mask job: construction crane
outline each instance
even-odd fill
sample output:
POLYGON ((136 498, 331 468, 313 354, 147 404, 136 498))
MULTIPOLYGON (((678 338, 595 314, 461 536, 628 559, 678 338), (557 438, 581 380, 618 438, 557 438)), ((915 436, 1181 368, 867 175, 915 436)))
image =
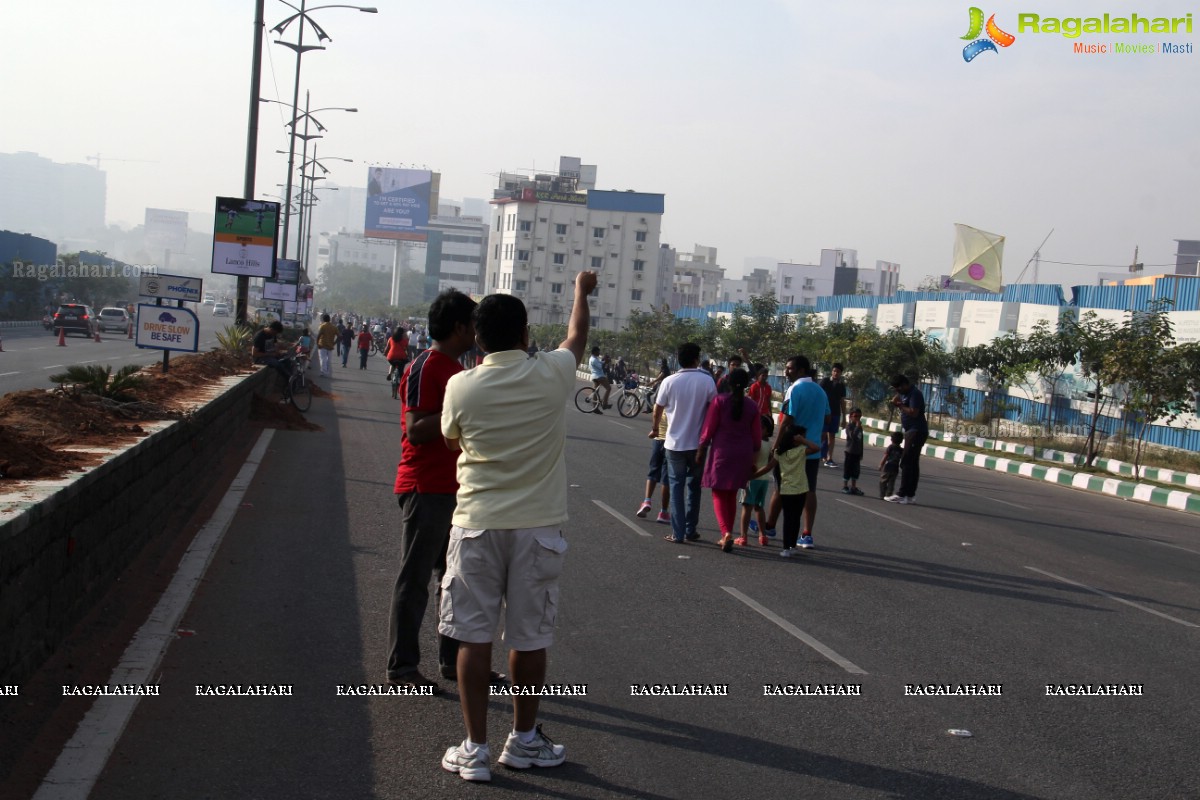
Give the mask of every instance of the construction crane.
POLYGON ((102 159, 101 153, 98 153, 94 156, 86 156, 86 160, 95 162, 97 169, 101 169, 101 164, 102 160, 122 162, 153 163, 159 163, 156 161, 150 160, 114 158, 102 159))

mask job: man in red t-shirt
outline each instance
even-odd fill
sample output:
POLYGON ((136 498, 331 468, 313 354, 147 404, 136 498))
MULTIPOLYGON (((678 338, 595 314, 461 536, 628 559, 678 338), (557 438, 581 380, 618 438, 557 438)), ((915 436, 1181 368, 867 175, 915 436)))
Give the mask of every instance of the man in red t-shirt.
MULTIPOLYGON (((401 456, 394 489, 403 515, 400 545, 401 565, 394 589, 389 628, 387 679, 392 686, 432 686, 435 693, 442 691, 436 682, 420 674, 419 636, 429 597, 429 585, 436 569, 439 581, 443 572, 458 487, 456 472, 458 453, 448 450, 441 432, 440 420, 446 384, 450 377, 463 369, 458 359, 473 346, 475 337, 472 315, 476 304, 469 296, 454 290, 444 291, 434 300, 429 311, 430 348, 418 354, 405 371, 399 387, 401 402, 401 456)), ((458 642, 439 636, 439 661, 443 671, 455 669, 458 642)))
POLYGON ((769 372, 768 367, 760 366, 754 381, 747 390, 747 394, 757 405, 760 416, 771 416, 772 389, 768 382, 769 372))

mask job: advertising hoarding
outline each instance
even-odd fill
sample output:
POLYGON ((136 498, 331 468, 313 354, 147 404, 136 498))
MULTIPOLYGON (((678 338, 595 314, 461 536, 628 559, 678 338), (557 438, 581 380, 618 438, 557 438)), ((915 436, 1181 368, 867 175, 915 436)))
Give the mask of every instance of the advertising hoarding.
POLYGON ((264 300, 290 301, 294 302, 297 298, 297 286, 293 284, 274 281, 264 281, 263 288, 263 296, 264 300))
POLYGON ((149 208, 145 208, 144 239, 146 248, 153 251, 168 250, 174 253, 182 253, 186 251, 188 224, 188 212, 149 208))
POLYGON ((203 280, 199 278, 157 274, 141 276, 139 282, 139 296, 169 300, 180 300, 198 303, 202 297, 203 280))
POLYGON ((280 204, 276 202, 217 197, 214 227, 212 273, 264 278, 272 278, 274 271, 277 226, 280 204))
POLYGON ((374 167, 368 169, 368 187, 365 210, 364 233, 365 237, 411 241, 426 241, 431 204, 436 201, 434 174, 427 170, 374 167))
POLYGON ((299 260, 278 258, 276 262, 275 282, 297 284, 299 280, 300 264, 299 260))

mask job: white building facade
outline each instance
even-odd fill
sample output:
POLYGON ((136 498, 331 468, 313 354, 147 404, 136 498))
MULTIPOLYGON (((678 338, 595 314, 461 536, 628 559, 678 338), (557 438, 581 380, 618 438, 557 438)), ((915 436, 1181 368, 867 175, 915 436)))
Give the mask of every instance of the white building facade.
POLYGON ((590 300, 592 327, 601 330, 621 330, 634 310, 645 312, 662 303, 659 254, 664 195, 627 191, 561 191, 576 186, 571 175, 539 176, 533 181, 514 180, 512 175, 501 176, 501 188, 496 191, 487 249, 485 293, 509 293, 524 300, 531 324, 566 323, 572 310, 574 278, 581 270, 597 271, 600 283, 590 300))

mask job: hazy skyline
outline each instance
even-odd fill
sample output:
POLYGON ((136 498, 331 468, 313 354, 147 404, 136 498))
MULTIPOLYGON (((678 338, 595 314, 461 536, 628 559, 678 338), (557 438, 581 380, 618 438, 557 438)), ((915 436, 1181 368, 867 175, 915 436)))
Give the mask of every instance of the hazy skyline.
MULTIPOLYGON (((1200 53, 1081 55, 1073 43, 1197 43, 1197 34, 1086 34, 1078 38, 1018 31, 1018 12, 1058 18, 1133 13, 1098 2, 1033 2, 1011 10, 979 6, 1017 41, 964 62, 970 3, 851 3, 832 6, 785 0, 770 2, 531 2, 410 5, 380 0, 376 16, 336 7, 314 14, 333 41, 304 57, 300 91, 311 90, 313 107, 354 106, 360 113, 325 112, 321 155, 354 158, 355 164, 332 163, 331 182, 362 187, 368 164, 423 165, 441 173, 443 198, 490 197, 495 173, 530 168, 552 172, 562 154, 598 165, 598 188, 665 193, 663 241, 685 252, 697 243, 718 248, 720 264, 736 277, 748 256, 816 263, 821 248, 855 247, 863 267, 881 259, 900 263, 906 287, 949 270, 955 221, 1006 235, 1004 278, 1012 283, 1051 227, 1056 231, 1042 251, 1041 281, 1079 285, 1131 261, 1135 244, 1148 273, 1174 271, 1174 238, 1200 238, 1197 202, 1200 53), (1074 268, 1049 261, 1115 266, 1074 268)), ((210 213, 214 195, 242 195, 253 13, 252 0, 212 0, 180 7, 140 0, 110 5, 50 0, 0 10, 9 39, 0 61, 7 79, 0 92, 10 122, 0 131, 0 152, 32 151, 57 161, 81 162, 99 152, 108 177, 108 221, 140 225, 145 206, 210 213)), ((282 193, 289 108, 261 104, 257 196, 282 193)), ((261 96, 291 102, 294 53, 265 40, 261 96)), ((1141 17, 1182 17, 1191 10, 1184 2, 1145 2, 1136 11, 1141 17)), ((293 12, 277 0, 267 0, 267 29, 293 12)))

